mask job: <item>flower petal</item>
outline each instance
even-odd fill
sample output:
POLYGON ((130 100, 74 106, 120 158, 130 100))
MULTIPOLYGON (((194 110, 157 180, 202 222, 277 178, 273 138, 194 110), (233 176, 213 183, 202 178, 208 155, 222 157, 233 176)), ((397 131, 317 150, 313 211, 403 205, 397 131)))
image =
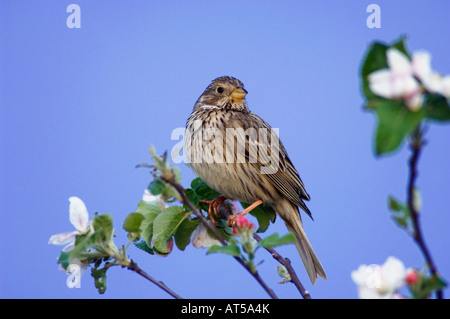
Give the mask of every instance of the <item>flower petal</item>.
POLYGON ((424 95, 420 93, 415 93, 407 98, 406 100, 406 104, 409 110, 415 112, 421 109, 422 106, 424 101, 424 95))
POLYGON ((412 65, 413 73, 421 80, 423 80, 427 78, 431 73, 432 72, 431 67, 431 55, 426 51, 418 51, 413 54, 412 61, 412 65))
POLYGON ((388 65, 391 71, 396 75, 408 75, 412 74, 412 67, 411 63, 409 59, 405 54, 394 48, 389 48, 386 53, 388 65))
POLYGON ((161 209, 169 207, 167 206, 169 205, 165 202, 163 200, 161 196, 162 195, 154 195, 152 194, 146 189, 144 192, 142 199, 143 201, 151 203, 156 202, 161 209))
POLYGON ((441 93, 443 90, 443 86, 444 84, 443 79, 441 75, 435 72, 433 72, 426 78, 422 81, 424 86, 428 92, 433 93, 441 93))
POLYGON ((62 251, 64 252, 68 252, 72 250, 75 246, 75 240, 74 240, 64 247, 62 251))
POLYGON ((359 286, 358 289, 358 295, 360 299, 385 299, 385 297, 384 295, 379 293, 376 289, 367 287, 368 286, 359 286))
POLYGON ((88 214, 86 207, 84 203, 80 198, 76 197, 70 197, 69 199, 70 205, 69 209, 70 217, 70 221, 75 228, 79 231, 83 232, 87 229, 89 225, 88 214))
POLYGON ((210 247, 214 245, 218 245, 222 244, 216 239, 209 235, 208 231, 204 225, 203 226, 203 223, 198 226, 193 235, 193 239, 192 242, 194 247, 198 248, 202 247, 206 248, 210 247))
POLYGON ((383 280, 389 290, 393 291, 401 286, 405 277, 405 273, 406 273, 404 265, 400 260, 396 258, 391 256, 386 261, 381 267, 381 272, 383 280))
POLYGON ((390 84, 391 88, 391 98, 403 98, 408 99, 414 95, 419 93, 420 87, 418 83, 412 75, 394 75, 391 80, 390 84))
POLYGON ((392 72, 387 69, 382 69, 371 73, 368 75, 369 87, 371 91, 375 94, 385 98, 393 98, 391 81, 392 77, 392 72))
POLYGON ((441 92, 439 92, 447 98, 450 98, 450 76, 444 76, 442 80, 442 85, 441 92))
POLYGON ((150 191, 146 189, 145 191, 144 189, 144 193, 142 199, 142 200, 146 202, 161 201, 161 199, 160 195, 154 195, 149 192, 150 191))
POLYGON ((356 285, 361 286, 366 286, 367 284, 367 279, 372 273, 372 272, 367 265, 360 265, 357 270, 352 271, 351 276, 352 279, 356 285))
POLYGON ((64 245, 73 242, 77 233, 76 231, 74 232, 70 232, 62 233, 51 236, 48 242, 49 244, 58 245, 64 245))
POLYGON ((419 89, 420 87, 418 83, 414 77, 412 76, 408 76, 403 78, 403 89, 401 93, 401 96, 408 98, 411 96, 419 93, 419 89))

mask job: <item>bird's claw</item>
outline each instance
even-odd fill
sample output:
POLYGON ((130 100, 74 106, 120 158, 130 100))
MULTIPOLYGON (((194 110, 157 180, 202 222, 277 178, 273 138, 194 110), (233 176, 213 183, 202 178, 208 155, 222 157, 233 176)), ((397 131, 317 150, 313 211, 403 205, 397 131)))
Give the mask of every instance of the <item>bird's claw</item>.
MULTIPOLYGON (((224 204, 224 202, 227 198, 222 195, 210 201, 204 200, 200 200, 200 203, 204 203, 209 205, 208 214, 212 222, 216 225, 218 225, 216 218, 220 218, 221 214, 218 212, 218 208, 217 207, 221 204, 224 204)), ((230 213, 231 215, 231 211, 227 205, 223 205, 230 213)))

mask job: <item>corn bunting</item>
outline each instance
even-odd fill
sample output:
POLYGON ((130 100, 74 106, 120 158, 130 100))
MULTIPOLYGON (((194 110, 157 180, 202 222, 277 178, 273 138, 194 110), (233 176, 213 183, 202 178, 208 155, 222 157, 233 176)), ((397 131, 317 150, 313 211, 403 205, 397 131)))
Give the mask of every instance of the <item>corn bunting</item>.
POLYGON ((221 199, 227 198, 251 204, 248 208, 239 214, 244 214, 261 203, 272 208, 284 222, 288 230, 297 236, 295 244, 307 271, 310 280, 314 284, 319 276, 326 278, 325 272, 304 232, 299 209, 300 208, 311 217, 311 213, 304 201, 310 198, 299 175, 274 129, 257 115, 249 111, 245 97, 247 93, 242 82, 234 77, 223 76, 213 80, 196 102, 193 111, 187 121, 186 151, 191 166, 195 173, 211 187, 221 194, 221 199))

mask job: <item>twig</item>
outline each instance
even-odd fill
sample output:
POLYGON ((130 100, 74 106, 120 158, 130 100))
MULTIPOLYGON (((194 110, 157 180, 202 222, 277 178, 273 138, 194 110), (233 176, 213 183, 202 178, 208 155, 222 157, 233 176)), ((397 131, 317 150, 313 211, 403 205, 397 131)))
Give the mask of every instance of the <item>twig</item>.
MULTIPOLYGON (((217 230, 214 226, 209 223, 204 217, 189 200, 185 195, 183 187, 174 181, 173 175, 170 179, 164 175, 160 177, 163 181, 171 185, 178 192, 182 199, 182 202, 189 207, 194 215, 199 218, 202 222, 224 246, 228 245, 221 234, 217 230)), ((274 292, 268 286, 259 275, 259 274, 256 270, 252 271, 245 263, 242 259, 237 257, 233 257, 236 261, 242 265, 257 281, 269 295, 273 299, 278 299, 274 292)))
MULTIPOLYGON (((281 256, 274 248, 268 248, 264 247, 272 256, 276 260, 285 267, 289 274, 291 279, 290 281, 295 285, 304 299, 311 299, 309 292, 304 288, 291 264, 290 260, 281 256)), ((226 209, 220 209, 224 206, 220 205, 218 207, 220 216, 224 218, 229 218, 230 215, 232 215, 230 211, 226 209)), ((260 236, 255 232, 253 233, 253 237, 258 243, 262 240, 260 236)))
MULTIPOLYGON (((419 220, 419 213, 416 206, 414 204, 414 200, 415 182, 418 174, 417 167, 420 154, 424 144, 421 127, 417 127, 417 129, 412 133, 411 137, 412 137, 410 145, 412 153, 409 163, 409 178, 407 192, 407 203, 410 211, 414 229, 413 237, 425 258, 427 264, 431 272, 434 276, 438 276, 438 270, 434 263, 430 252, 425 243, 419 220)), ((436 296, 439 300, 443 298, 443 293, 441 289, 436 292, 436 296)))
MULTIPOLYGON (((309 293, 304 287, 300 281, 291 264, 290 260, 287 258, 282 257, 276 250, 272 248, 268 248, 264 247, 272 256, 272 257, 285 267, 288 272, 290 276, 290 280, 296 287, 304 299, 311 299, 311 297, 309 293)), ((262 240, 260 236, 256 233, 254 233, 253 236, 255 240, 259 242, 262 240)))
POLYGON ((153 283, 173 297, 177 299, 184 299, 181 297, 169 288, 163 283, 155 279, 142 270, 133 260, 130 260, 128 264, 129 265, 123 266, 126 267, 126 268, 135 272, 148 280, 153 283))

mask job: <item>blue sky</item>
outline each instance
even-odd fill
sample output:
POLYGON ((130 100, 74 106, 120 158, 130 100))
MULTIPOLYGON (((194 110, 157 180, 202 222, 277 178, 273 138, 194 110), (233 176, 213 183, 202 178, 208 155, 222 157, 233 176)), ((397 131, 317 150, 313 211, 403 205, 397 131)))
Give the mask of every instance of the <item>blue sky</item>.
MULTIPOLYGON (((276 128, 311 197, 309 204, 315 222, 304 218, 305 230, 329 277, 311 287, 294 246, 281 247, 279 252, 290 257, 301 279, 314 298, 357 298, 357 292, 349 274, 361 264, 382 264, 390 255, 401 259, 407 267, 423 267, 423 258, 413 242, 391 219, 386 205, 388 194, 404 200, 406 193, 408 151, 404 146, 395 154, 380 158, 374 157, 373 142, 376 117, 364 110, 358 75, 361 62, 368 45, 375 40, 390 42, 405 34, 411 51, 425 49, 431 52, 433 68, 443 74, 450 74, 448 34, 450 4, 446 1, 303 1, 135 1, 130 5, 123 1, 75 1, 81 7, 81 29, 69 29, 66 24, 68 1, 2 1, 0 5, 0 225, 0 298, 167 298, 165 293, 133 273, 119 268, 109 271, 107 293, 102 296, 98 294, 88 273, 84 273, 80 289, 67 289, 65 274, 57 269, 56 259, 60 249, 47 243, 52 234, 73 230, 68 218, 69 196, 78 196, 84 200, 91 216, 96 212, 113 214, 116 226, 118 246, 126 243, 126 234, 120 229, 124 218, 134 210, 150 180, 148 170, 135 168, 136 164, 149 161, 148 147, 152 143, 160 153, 171 149, 176 142, 170 138, 173 129, 183 127, 195 101, 212 79, 222 75, 235 76, 245 83, 249 108, 276 128), (368 29, 366 8, 372 2, 381 7, 381 29, 368 29)), ((205 250, 189 247, 183 252, 176 250, 167 258, 150 256, 133 247, 129 251, 132 258, 147 272, 186 298, 267 298, 266 294, 241 266, 226 255, 206 255, 205 250)), ((418 185, 423 197, 422 223, 426 241, 442 275, 450 279, 449 239, 447 232, 449 222, 449 126, 432 124, 426 135, 428 143, 420 160, 418 185)), ((294 285, 278 285, 277 264, 262 250, 257 257, 265 261, 260 267, 261 274, 280 298, 298 298, 294 285)), ((188 186, 194 175, 187 166, 180 164, 184 185, 188 186)), ((286 233, 284 226, 278 221, 266 233, 286 233)))

